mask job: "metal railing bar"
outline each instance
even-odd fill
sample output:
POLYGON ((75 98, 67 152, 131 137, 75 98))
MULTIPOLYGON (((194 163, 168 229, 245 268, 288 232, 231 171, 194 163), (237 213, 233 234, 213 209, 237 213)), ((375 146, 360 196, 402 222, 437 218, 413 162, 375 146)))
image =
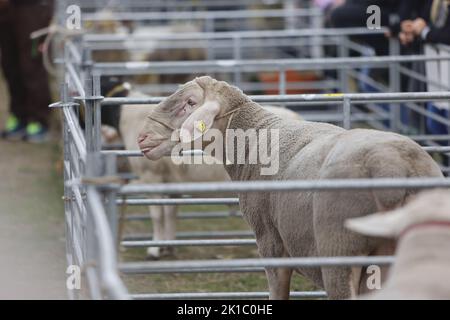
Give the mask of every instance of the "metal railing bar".
POLYGON ((217 271, 219 270, 231 272, 236 272, 245 268, 304 268, 361 266, 374 265, 390 265, 394 260, 393 256, 376 256, 371 257, 363 256, 357 256, 353 257, 313 257, 291 258, 270 258, 248 259, 218 260, 194 260, 172 261, 140 262, 133 262, 123 263, 119 265, 119 269, 125 274, 140 273, 189 273, 208 272, 211 270, 217 271))
MULTIPOLYGON (((330 91, 338 88, 338 82, 335 80, 326 79, 328 80, 315 81, 299 82, 286 82, 286 90, 295 90, 308 89, 310 90, 319 89, 327 91, 330 91)), ((172 93, 179 88, 179 84, 146 84, 144 85, 134 84, 133 89, 140 92, 151 94, 155 92, 159 94, 164 93, 172 93)), ((239 86, 241 90, 245 92, 258 91, 278 91, 279 88, 278 83, 274 82, 273 83, 251 82, 242 82, 240 86, 239 86)))
MULTIPOLYGON (((308 121, 331 122, 335 123, 338 122, 342 122, 343 117, 342 113, 314 112, 315 113, 308 112, 304 112, 300 111, 302 119, 308 121)), ((359 110, 358 105, 352 105, 352 109, 351 119, 352 123, 364 121, 362 122, 389 120, 389 115, 385 114, 368 114, 367 112, 363 112, 359 110)))
POLYGON ((101 282, 103 288, 107 289, 110 294, 112 299, 127 299, 129 296, 127 290, 118 275, 116 267, 117 265, 117 260, 115 254, 115 247, 112 241, 113 238, 110 230, 100 195, 94 187, 88 187, 87 196, 88 205, 91 210, 89 211, 95 224, 95 232, 98 248, 98 253, 99 257, 98 261, 99 265, 98 265, 101 282))
POLYGON ((79 155, 77 152, 77 148, 72 141, 70 141, 67 146, 70 151, 71 155, 71 157, 69 157, 68 161, 70 164, 71 173, 71 177, 81 177, 82 175, 79 161, 79 155))
POLYGON ((78 90, 79 95, 84 96, 86 95, 85 92, 83 85, 72 63, 67 61, 65 63, 66 70, 67 70, 70 77, 74 82, 77 92, 78 90))
MULTIPOLYGON (((355 52, 362 55, 366 55, 369 50, 373 53, 371 56, 375 56, 375 50, 370 47, 363 45, 351 40, 349 37, 344 37, 344 39, 341 38, 343 37, 334 37, 333 40, 336 46, 342 45, 355 52)), ((351 36, 353 34, 351 34, 347 36, 351 36)), ((374 35, 378 34, 379 33, 375 33, 374 35)))
POLYGON ((256 246, 256 240, 252 239, 237 239, 213 240, 209 239, 207 240, 168 240, 158 241, 154 240, 128 241, 122 241, 121 244, 124 247, 183 247, 187 246, 190 247, 197 246, 201 247, 208 246, 256 246))
MULTIPOLYGON (((181 212, 177 215, 177 219, 211 219, 232 218, 232 217, 241 218, 243 213, 232 211, 209 211, 207 212, 181 212)), ((126 214, 126 220, 133 221, 150 220, 151 218, 149 214, 126 214)))
POLYGON ((75 202, 77 206, 80 213, 83 211, 83 206, 84 208, 83 202, 83 198, 81 194, 81 192, 79 186, 74 185, 72 186, 71 187, 72 191, 75 197, 75 202))
MULTIPOLYGON (((78 0, 77 3, 83 10, 89 9, 94 10, 102 9, 106 7, 110 10, 131 9, 165 9, 172 8, 185 10, 186 8, 191 9, 198 6, 203 7, 220 7, 233 5, 234 6, 246 6, 254 4, 265 4, 265 2, 260 0, 225 0, 227 1, 214 0, 206 1, 208 0, 195 1, 195 4, 191 2, 154 0, 150 1, 146 0, 139 0, 125 1, 97 0, 93 2, 92 0, 78 0), (112 3, 115 7, 110 7, 112 3)), ((281 0, 270 1, 274 4, 282 4, 281 0)))
MULTIPOLYGON (((138 150, 102 150, 101 153, 105 155, 115 155, 121 157, 143 157, 142 151, 138 150)), ((445 153, 449 152, 449 147, 439 146, 435 146, 437 147, 422 147, 424 150, 428 152, 445 153)), ((195 155, 190 152, 185 151, 186 156, 187 155, 195 155)), ((203 153, 199 150, 196 155, 202 155, 203 153)), ((380 120, 389 119, 385 117, 384 117, 380 117, 380 120)), ((342 119, 342 115, 340 118, 334 120, 341 121, 342 119)), ((353 117, 351 122, 355 122, 352 120, 358 120, 353 117)), ((191 150, 194 151, 198 151, 196 150, 191 150)))
POLYGON ((239 204, 239 200, 236 198, 191 198, 171 199, 126 199, 125 201, 122 199, 117 199, 116 204, 120 205, 124 204, 129 205, 140 205, 138 206, 145 205, 147 206, 152 205, 235 205, 239 204))
MULTIPOLYGON (((152 43, 144 42, 145 39, 133 38, 132 36, 124 42, 102 42, 85 45, 85 48, 94 51, 124 50, 131 51, 139 51, 143 50, 152 52, 153 51, 163 49, 209 49, 217 53, 223 54, 232 52, 233 39, 202 39, 196 40, 162 39, 157 43, 152 43), (174 41, 172 44, 170 41, 174 41)), ((272 50, 284 47, 292 47, 292 43, 295 42, 296 46, 311 47, 318 45, 312 39, 299 37, 298 39, 290 39, 271 38, 267 37, 264 41, 260 39, 247 38, 244 43, 240 44, 238 48, 242 50, 242 54, 245 58, 246 53, 263 49, 272 50)), ((320 45, 323 46, 335 46, 336 43, 325 38, 320 45)), ((286 35, 292 38, 296 36, 286 35)))
POLYGON ((372 86, 377 90, 381 92, 386 92, 390 90, 387 86, 380 83, 375 80, 369 76, 366 75, 358 71, 351 70, 347 70, 348 74, 352 77, 356 79, 372 86))
MULTIPOLYGON (((191 293, 149 293, 131 294, 131 298, 137 300, 182 300, 209 299, 207 300, 216 299, 265 299, 269 298, 269 292, 213 292, 195 293, 189 292, 191 293)), ((290 293, 290 298, 305 299, 326 298, 327 296, 326 291, 295 291, 290 293)))
MULTIPOLYGON (((330 28, 314 29, 306 28, 303 29, 269 30, 237 31, 213 32, 201 32, 170 34, 160 34, 156 33, 148 34, 94 34, 92 33, 83 35, 84 44, 92 45, 94 49, 96 45, 105 42, 119 42, 131 40, 162 40, 166 41, 177 40, 225 40, 232 39, 236 37, 243 39, 275 38, 286 37, 305 37, 307 38, 321 36, 327 37, 361 35, 372 35, 383 34, 385 29, 377 30, 369 30, 366 28, 330 28)), ((330 41, 336 42, 332 38, 330 41)))
MULTIPOLYGON (((348 98, 354 103, 377 102, 397 102, 420 101, 431 101, 450 100, 450 92, 446 91, 442 91, 440 92, 409 92, 387 93, 356 93, 334 94, 299 94, 277 95, 251 95, 248 97, 255 102, 262 103, 305 102, 333 102, 331 103, 343 102, 344 98, 348 98)), ((143 104, 157 104, 167 97, 146 97, 144 98, 104 98, 101 104, 110 106, 117 105, 124 105, 143 104)))
MULTIPOLYGON (((390 115, 388 111, 384 109, 380 106, 375 104, 376 103, 368 103, 364 105, 372 114, 370 114, 372 119, 369 120, 377 120, 381 122, 381 121, 386 120, 390 120, 390 115), (377 115, 378 117, 375 116, 377 115)), ((354 104, 353 103, 352 108, 358 110, 363 113, 365 112, 360 110, 360 105, 358 104, 354 104)), ((384 125, 383 128, 385 130, 387 129, 384 125)))
POLYGON ((398 68, 399 72, 405 75, 418 81, 438 87, 441 90, 450 90, 450 87, 443 84, 427 78, 426 76, 412 70, 399 66, 398 68))
POLYGON ((81 248, 82 241, 81 240, 77 235, 72 234, 72 238, 73 250, 75 254, 75 257, 74 257, 77 262, 77 265, 81 266, 84 265, 84 258, 83 251, 81 248))
POLYGON ((89 289, 90 297, 94 300, 101 300, 102 298, 101 286, 98 280, 99 280, 98 274, 93 266, 87 266, 85 271, 88 285, 89 289))
POLYGON ((428 117, 438 122, 447 126, 450 126, 450 120, 447 119, 437 114, 433 113, 418 105, 412 102, 407 102, 403 105, 410 109, 426 117, 428 117))
MULTIPOLYGON (((176 239, 210 239, 243 238, 254 238, 254 233, 249 230, 236 230, 234 231, 195 231, 177 232, 176 239)), ((125 235, 122 240, 125 241, 142 241, 153 240, 153 236, 150 232, 150 234, 133 234, 125 235)))
POLYGON ((64 117, 68 126, 68 130, 70 135, 72 136, 75 147, 76 145, 77 152, 84 163, 85 161, 87 156, 86 145, 84 138, 81 134, 80 136, 79 133, 77 126, 79 124, 75 124, 75 122, 72 116, 72 112, 71 110, 64 107, 63 110, 64 117))
MULTIPOLYGON (((80 53, 74 44, 71 40, 67 39, 65 43, 71 54, 75 59, 77 64, 81 64, 82 62, 81 54, 80 53)), ((68 62, 67 60, 66 62, 68 62)))
POLYGON ((407 136, 411 139, 417 141, 450 141, 450 135, 414 135, 410 136, 407 136))
POLYGON ((106 20, 119 21, 127 20, 128 21, 154 20, 158 21, 165 20, 200 20, 233 19, 256 18, 283 18, 288 16, 301 17, 321 16, 322 14, 321 10, 317 9, 299 9, 291 10, 287 13, 285 9, 273 9, 269 10, 224 10, 210 11, 164 12, 116 12, 112 15, 105 16, 94 13, 85 13, 81 16, 83 21, 102 21, 106 20))
MULTIPOLYGON (((250 181, 218 182, 212 183, 208 182, 190 183, 165 183, 134 185, 128 185, 122 186, 119 190, 120 195, 143 194, 166 194, 207 193, 224 192, 231 193, 273 191, 328 191, 388 189, 415 189, 446 188, 450 188, 450 178, 378 178, 374 179, 338 179, 316 180, 295 180, 273 181, 250 181)), ((209 199, 188 198, 189 199, 130 199, 125 203, 130 204, 143 202, 147 200, 153 204, 159 201, 169 204, 176 204, 167 200, 176 200, 180 204, 186 204, 197 201, 201 202, 209 199)), ((233 198, 216 198, 211 200, 214 202, 229 201, 234 203, 233 198)), ((118 198, 118 204, 120 204, 122 200, 118 198)))
POLYGON ((214 72, 234 72, 237 67, 241 72, 278 71, 279 69, 306 70, 326 70, 347 69, 355 67, 368 66, 381 68, 386 67, 393 63, 415 62, 422 61, 445 61, 450 60, 450 55, 406 55, 404 56, 391 56, 357 57, 351 58, 347 57, 331 58, 303 59, 283 59, 247 60, 232 60, 196 61, 175 61, 153 62, 100 62, 93 65, 94 73, 99 75, 138 74, 146 73, 150 71, 155 73, 170 74, 203 73, 214 72))
POLYGON ((421 148, 425 149, 424 150, 431 153, 431 152, 446 153, 450 152, 450 147, 434 146, 425 146, 421 148))

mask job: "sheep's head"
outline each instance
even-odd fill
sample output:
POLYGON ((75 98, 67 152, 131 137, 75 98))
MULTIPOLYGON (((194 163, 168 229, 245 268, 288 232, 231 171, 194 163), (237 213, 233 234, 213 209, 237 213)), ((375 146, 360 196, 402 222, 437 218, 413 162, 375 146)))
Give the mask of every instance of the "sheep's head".
POLYGON ((248 98, 238 89, 230 86, 224 82, 215 80, 207 76, 203 76, 195 79, 183 85, 173 94, 164 100, 152 109, 148 115, 145 125, 138 138, 138 143, 141 150, 145 156, 151 160, 157 160, 164 156, 170 155, 172 149, 179 141, 186 143, 192 142, 200 137, 208 130, 214 127, 219 129, 224 126, 224 120, 219 117, 248 98))
POLYGON ((450 223, 450 192, 447 190, 424 191, 413 198, 410 202, 403 207, 387 212, 377 213, 362 217, 350 219, 345 222, 345 226, 349 229, 365 235, 390 238, 397 238, 404 232, 411 227, 425 223, 450 223))

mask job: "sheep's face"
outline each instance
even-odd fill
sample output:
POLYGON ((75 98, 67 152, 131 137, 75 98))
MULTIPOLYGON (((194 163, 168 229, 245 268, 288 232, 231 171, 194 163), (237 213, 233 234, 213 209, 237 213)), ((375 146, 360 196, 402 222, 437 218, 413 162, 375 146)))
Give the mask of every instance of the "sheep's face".
POLYGON ((188 142, 193 140, 213 125, 214 119, 220 110, 218 103, 208 98, 209 85, 218 82, 210 77, 201 77, 189 82, 182 86, 173 94, 164 100, 151 110, 146 120, 146 124, 138 138, 138 143, 141 150, 145 156, 151 160, 157 160, 164 156, 168 156, 173 148, 179 141, 188 142), (199 121, 202 123, 202 127, 197 126, 199 121))

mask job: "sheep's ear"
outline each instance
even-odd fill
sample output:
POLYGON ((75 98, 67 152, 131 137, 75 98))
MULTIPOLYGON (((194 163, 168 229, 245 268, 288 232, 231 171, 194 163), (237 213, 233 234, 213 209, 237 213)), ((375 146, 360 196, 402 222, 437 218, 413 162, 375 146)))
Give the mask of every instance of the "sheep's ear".
POLYGON ((345 227, 351 230, 359 233, 365 235, 370 236, 390 238, 394 238, 399 235, 405 222, 405 210, 402 208, 388 212, 377 213, 357 218, 349 219, 345 221, 345 227))
POLYGON ((207 101, 191 114, 184 122, 181 127, 180 132, 180 139, 182 143, 187 143, 195 140, 202 136, 206 131, 210 129, 213 125, 215 117, 219 114, 220 110, 220 106, 218 102, 213 100, 214 101, 207 101))

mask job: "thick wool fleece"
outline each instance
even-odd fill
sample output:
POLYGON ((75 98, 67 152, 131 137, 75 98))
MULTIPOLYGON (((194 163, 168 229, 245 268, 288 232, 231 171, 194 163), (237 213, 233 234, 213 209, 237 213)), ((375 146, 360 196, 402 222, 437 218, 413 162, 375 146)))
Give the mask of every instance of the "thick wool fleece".
MULTIPOLYGON (((223 82, 201 78, 200 83, 206 95, 216 99, 222 108, 221 115, 236 109, 229 125, 230 129, 280 129, 279 149, 280 159, 280 170, 275 176, 260 176, 260 165, 227 165, 226 169, 232 180, 287 180, 294 179, 303 180, 414 177, 443 177, 439 167, 418 144, 406 137, 393 133, 364 129, 347 130, 328 124, 303 121, 295 122, 284 120, 261 108, 238 89, 223 82)), ((344 221, 349 218, 363 216, 374 212, 388 210, 402 205, 412 191, 402 190, 363 190, 357 191, 317 192, 277 192, 243 193, 239 195, 241 209, 245 218, 254 230, 261 255, 265 257, 336 256, 385 254, 392 253, 392 244, 379 239, 369 238, 356 234, 344 228, 344 221)), ((357 268, 330 267, 326 268, 300 268, 296 270, 309 278, 317 285, 325 288, 330 298, 339 299, 345 298, 364 290, 364 270, 357 268)), ((268 270, 267 274, 272 298, 284 298, 288 295, 290 273, 268 270)), ((221 119, 215 126, 225 132, 226 120, 221 119)), ((246 146, 251 149, 258 146, 246 146)))

